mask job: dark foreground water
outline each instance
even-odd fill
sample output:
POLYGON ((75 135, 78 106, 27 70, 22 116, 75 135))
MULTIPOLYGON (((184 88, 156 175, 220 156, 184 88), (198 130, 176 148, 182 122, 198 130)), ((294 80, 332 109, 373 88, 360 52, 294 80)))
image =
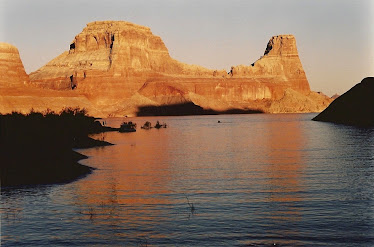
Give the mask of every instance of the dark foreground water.
MULTIPOLYGON (((310 121, 316 114, 300 114, 270 115, 261 114, 257 115, 235 115, 147 118, 137 118, 138 128, 137 133, 107 133, 95 137, 117 144, 113 146, 89 149, 79 151, 91 157, 81 163, 97 168, 91 175, 68 184, 19 189, 1 192, 1 246, 231 246, 374 246, 374 130, 364 129, 310 121), (166 122, 169 128, 145 130, 139 128, 146 120, 166 122)), ((120 125, 121 119, 107 119, 107 125, 120 125)))

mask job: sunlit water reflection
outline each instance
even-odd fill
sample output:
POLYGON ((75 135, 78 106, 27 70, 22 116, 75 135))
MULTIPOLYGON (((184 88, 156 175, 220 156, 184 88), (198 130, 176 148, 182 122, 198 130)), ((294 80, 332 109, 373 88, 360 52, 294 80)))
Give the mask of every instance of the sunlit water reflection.
MULTIPOLYGON (((286 246, 374 246, 374 189, 374 130, 309 121, 315 114, 294 114, 272 115, 258 114, 252 115, 234 115, 142 118, 130 119, 138 123, 138 132, 132 133, 107 133, 94 136, 116 144, 115 146, 78 150, 91 158, 80 162, 98 169, 93 173, 73 183, 3 191, 1 197, 1 236, 2 246, 98 246, 106 245, 123 246, 265 246, 269 245, 286 246), (169 128, 145 130, 139 128, 147 120, 153 123, 159 120, 168 124, 169 128)), ((123 119, 106 119, 107 125, 118 126, 123 119)))

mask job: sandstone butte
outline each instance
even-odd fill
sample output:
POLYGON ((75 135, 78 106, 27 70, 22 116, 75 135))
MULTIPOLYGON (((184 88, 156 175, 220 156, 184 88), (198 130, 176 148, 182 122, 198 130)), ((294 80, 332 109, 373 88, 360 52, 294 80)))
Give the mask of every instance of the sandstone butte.
POLYGON ((76 106, 88 108, 89 113, 97 117, 135 115, 140 106, 161 106, 191 102, 206 109, 221 111, 232 109, 244 109, 259 110, 269 113, 304 112, 320 112, 328 106, 332 100, 321 93, 312 92, 300 61, 294 36, 290 35, 280 35, 272 37, 268 43, 263 56, 250 65, 232 66, 228 74, 225 70, 211 70, 200 66, 184 64, 171 58, 167 49, 160 37, 153 35, 149 28, 123 21, 96 21, 88 24, 74 39, 68 46, 68 50, 28 76, 25 72, 16 47, 4 43, 0 43, 0 68, 2 77, 0 83, 0 112, 8 112, 15 110, 26 112, 31 108, 41 110, 49 108, 55 111, 67 106, 76 106))

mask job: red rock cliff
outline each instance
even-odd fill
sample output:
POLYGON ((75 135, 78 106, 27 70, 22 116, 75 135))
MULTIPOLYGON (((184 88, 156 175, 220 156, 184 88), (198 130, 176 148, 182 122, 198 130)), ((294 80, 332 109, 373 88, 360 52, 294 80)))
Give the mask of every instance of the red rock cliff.
POLYGON ((87 24, 81 33, 76 36, 70 45, 68 50, 48 63, 37 71, 30 75, 34 83, 44 87, 62 89, 71 89, 73 79, 81 80, 90 77, 108 77, 112 79, 123 81, 132 76, 138 76, 139 72, 143 73, 156 72, 172 74, 201 74, 206 72, 210 73, 210 70, 197 66, 187 66, 172 59, 169 55, 168 51, 160 37, 153 35, 149 28, 122 21, 98 21, 87 24))
POLYGON ((0 42, 0 87, 16 86, 22 84, 29 82, 29 77, 26 73, 20 57, 18 49, 14 46, 10 44, 0 42))
POLYGON ((28 113, 32 109, 39 111, 50 109, 58 112, 65 107, 79 107, 88 109, 92 114, 101 115, 101 112, 93 107, 92 103, 88 101, 85 97, 74 92, 64 92, 52 90, 35 88, 30 85, 29 77, 26 73, 19 55, 18 49, 13 45, 5 43, 0 43, 0 113, 9 113, 13 111, 18 111, 24 113, 28 113))
POLYGON ((238 77, 265 78, 263 77, 271 78, 278 83, 287 83, 292 88, 303 93, 310 93, 310 88, 298 54, 295 37, 292 35, 278 35, 271 38, 267 45, 264 55, 250 66, 236 66, 232 67, 231 72, 232 76, 238 77))
MULTIPOLYGON (((262 57, 250 66, 241 65, 232 67, 228 75, 225 70, 210 70, 200 66, 183 64, 171 58, 165 45, 160 37, 153 35, 149 28, 122 21, 101 21, 89 23, 73 40, 66 51, 35 72, 30 74, 31 84, 44 88, 74 91, 87 97, 95 107, 110 115, 134 114, 138 106, 147 105, 161 105, 185 102, 192 102, 203 107, 218 110, 237 108, 259 109, 268 112, 292 112, 293 102, 291 106, 286 105, 290 100, 281 100, 286 97, 291 98, 294 93, 298 97, 309 97, 311 92, 298 55, 295 38, 291 35, 279 35, 271 38, 262 57)), ((306 103, 299 107, 295 107, 296 112, 320 111, 325 109, 327 102, 311 104, 306 103)))

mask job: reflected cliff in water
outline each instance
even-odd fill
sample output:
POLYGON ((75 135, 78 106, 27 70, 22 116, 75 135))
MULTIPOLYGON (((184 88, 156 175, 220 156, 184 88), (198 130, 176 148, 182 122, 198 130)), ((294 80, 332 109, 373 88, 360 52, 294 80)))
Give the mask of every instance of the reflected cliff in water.
MULTIPOLYGON (((289 236, 296 236, 301 234, 296 224, 301 220, 302 214, 298 205, 303 204, 304 197, 300 193, 303 189, 303 174, 305 167, 305 161, 301 150, 305 150, 306 140, 306 136, 298 121, 296 116, 291 116, 280 125, 273 122, 267 122, 267 154, 264 156, 268 158, 268 165, 264 166, 268 175, 269 187, 269 193, 268 200, 270 207, 268 216, 272 223, 273 231, 279 236, 285 238, 289 236)), ((285 240, 284 244, 294 245, 299 241, 291 240, 285 240)))
MULTIPOLYGON (((117 145, 112 146, 77 150, 90 158, 80 162, 97 169, 89 176, 71 183, 25 193, 2 194, 2 238, 8 245, 23 243, 31 245, 36 243, 40 246, 72 245, 87 246, 99 245, 158 246, 167 245, 190 246, 270 246, 275 244, 281 246, 366 246, 374 244, 373 188, 374 182, 373 130, 363 129, 309 121, 314 115, 293 114, 279 115, 256 114, 252 115, 189 116, 179 117, 151 117, 128 119, 142 126, 146 120, 154 124, 157 120, 167 123, 168 128, 146 130, 138 128, 137 132, 129 133, 109 132, 95 136, 117 145), (193 203, 195 210, 191 210, 189 203, 193 203), (13 208, 15 212, 4 213, 13 208)), ((108 126, 118 127, 124 119, 105 119, 108 126)))
POLYGON ((305 165, 302 157, 303 153, 299 150, 305 150, 306 139, 305 134, 296 119, 291 118, 288 122, 283 122, 281 127, 273 122, 267 122, 267 128, 268 134, 267 139, 268 143, 267 148, 268 146, 266 157, 268 157, 268 161, 269 165, 265 167, 269 176, 270 187, 273 193, 271 195, 269 199, 276 202, 282 202, 297 201, 302 198, 295 197, 295 192, 300 191, 303 170, 305 165))
MULTIPOLYGON (((82 211, 87 210, 86 217, 91 217, 89 205, 96 205, 93 220, 104 220, 109 217, 118 220, 118 224, 124 224, 137 228, 156 220, 164 221, 163 215, 168 215, 167 209, 177 204, 176 217, 185 218, 204 216, 210 218, 215 216, 201 209, 212 204, 220 205, 227 210, 237 211, 237 208, 227 208, 227 201, 235 199, 247 206, 255 202, 266 203, 270 207, 260 212, 255 217, 272 225, 286 225, 301 218, 300 213, 294 203, 302 200, 298 193, 302 188, 301 175, 305 166, 300 150, 304 149, 305 137, 295 116, 282 123, 262 121, 250 125, 246 122, 235 122, 236 128, 226 128, 234 123, 229 117, 219 122, 213 120, 209 123, 190 122, 189 126, 183 121, 176 121, 167 129, 139 130, 135 133, 107 133, 109 140, 117 145, 107 149, 92 149, 83 152, 88 156, 99 157, 86 162, 99 170, 77 185, 77 203, 82 211), (196 210, 192 216, 189 210, 186 197, 195 204, 196 210), (249 195, 254 191, 241 189, 247 187, 258 188, 263 192, 254 196, 249 195), (230 191, 239 190, 247 196, 232 195, 230 191), (161 212, 156 208, 165 207, 161 212), (220 196, 201 196, 207 194, 220 196), (169 196, 175 194, 174 198, 169 196)), ((107 119, 107 124, 117 128, 120 119, 107 119)), ((140 127, 143 123, 141 118, 134 119, 140 127)), ((287 236, 289 228, 277 234, 287 236)), ((163 236, 147 234, 149 238, 160 238, 163 236)), ((272 229, 269 234, 275 234, 272 229)), ((120 234, 129 237, 127 233, 120 234)), ((167 118, 162 121, 168 122, 167 118)))
MULTIPOLYGON (((93 224, 101 225, 104 222, 109 222, 104 227, 115 236, 128 237, 134 237, 134 231, 121 231, 120 233, 115 229, 119 225, 125 225, 129 228, 137 228, 145 222, 152 222, 157 220, 158 215, 157 210, 158 205, 170 205, 171 203, 167 196, 161 196, 172 193, 169 183, 172 178, 172 169, 170 169, 169 155, 166 151, 169 145, 170 133, 166 131, 153 129, 148 131, 141 131, 139 130, 135 133, 110 133, 110 139, 117 144, 110 149, 92 149, 87 151, 87 155, 100 158, 87 162, 99 169, 96 173, 78 184, 76 188, 76 202, 83 217, 89 218, 93 224), (157 135, 150 139, 150 131, 157 135)), ((144 237, 156 239, 166 236, 153 235, 139 232, 136 237, 144 237)), ((112 121, 107 119, 107 124, 117 126, 118 118, 112 121)), ((101 135, 92 136, 98 138, 104 138, 101 135)))

